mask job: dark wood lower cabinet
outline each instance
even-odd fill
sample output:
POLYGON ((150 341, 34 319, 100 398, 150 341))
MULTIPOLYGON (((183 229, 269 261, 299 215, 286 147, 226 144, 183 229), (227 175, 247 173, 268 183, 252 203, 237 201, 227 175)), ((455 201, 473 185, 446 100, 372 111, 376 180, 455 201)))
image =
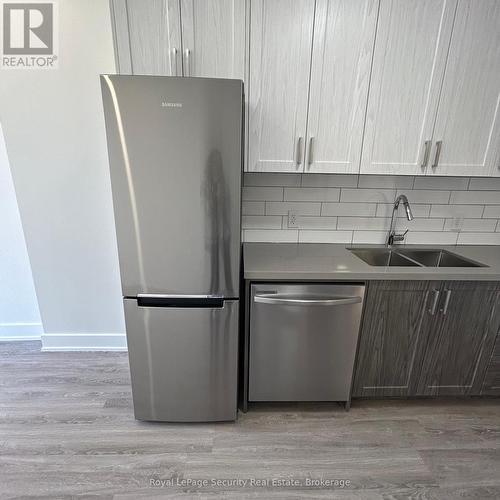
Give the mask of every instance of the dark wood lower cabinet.
POLYGON ((434 291, 440 286, 440 282, 418 281, 373 281, 368 284, 353 387, 352 397, 380 397, 411 396, 415 364, 423 344, 430 319, 434 291))
POLYGON ((500 284, 495 282, 470 282, 376 281, 369 283, 361 332, 352 393, 353 397, 394 397, 447 395, 452 396, 490 394, 495 393, 495 376, 500 377, 500 370, 487 367, 491 364, 493 347, 500 327, 500 284), (482 385, 488 375, 491 379, 487 389, 482 385))
POLYGON ((491 354, 484 379, 481 394, 491 396, 500 396, 500 331, 497 335, 495 345, 491 354))
POLYGON ((496 282, 460 282, 454 281, 442 283, 440 306, 434 322, 427 333, 426 346, 419 369, 419 377, 416 391, 416 395, 480 395, 485 373, 500 324, 500 290, 496 282))

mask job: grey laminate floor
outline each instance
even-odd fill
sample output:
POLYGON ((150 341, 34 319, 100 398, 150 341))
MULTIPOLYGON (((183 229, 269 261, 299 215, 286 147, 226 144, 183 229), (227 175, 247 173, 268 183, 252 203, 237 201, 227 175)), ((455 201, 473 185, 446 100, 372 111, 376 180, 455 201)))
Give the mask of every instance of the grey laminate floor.
POLYGON ((126 353, 40 353, 38 343, 0 343, 0 494, 2 498, 32 497, 65 498, 81 495, 87 498, 279 498, 404 499, 500 498, 500 400, 377 402, 354 402, 349 414, 337 406, 259 408, 241 416, 235 424, 174 425, 143 423, 133 420, 126 353), (151 480, 175 480, 232 479, 249 480, 296 479, 301 485, 296 487, 262 486, 151 486, 151 480), (307 478, 349 480, 350 486, 343 489, 330 487, 310 488, 304 486, 307 478))

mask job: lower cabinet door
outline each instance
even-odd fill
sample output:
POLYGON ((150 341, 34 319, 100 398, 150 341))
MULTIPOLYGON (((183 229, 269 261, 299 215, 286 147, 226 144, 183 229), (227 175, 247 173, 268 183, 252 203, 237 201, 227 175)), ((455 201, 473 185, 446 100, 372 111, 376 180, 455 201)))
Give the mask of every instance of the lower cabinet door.
POLYGON ((497 335, 495 345, 491 354, 485 376, 481 393, 483 395, 500 396, 500 331, 497 335))
POLYGON ((373 281, 369 283, 358 352, 352 397, 404 397, 412 394, 415 376, 418 371, 417 361, 424 346, 425 338, 436 317, 440 283, 425 281, 373 281))
POLYGON ((436 322, 428 332, 425 351, 422 356, 416 394, 421 395, 477 395, 481 393, 484 377, 491 355, 496 336, 500 326, 500 285, 494 282, 469 282, 452 281, 443 283, 436 322))

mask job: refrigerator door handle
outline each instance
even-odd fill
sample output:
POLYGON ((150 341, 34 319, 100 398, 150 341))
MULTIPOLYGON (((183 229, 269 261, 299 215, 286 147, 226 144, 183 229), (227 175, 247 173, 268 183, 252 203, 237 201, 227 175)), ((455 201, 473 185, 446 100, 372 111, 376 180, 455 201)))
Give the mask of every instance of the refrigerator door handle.
POLYGON ((182 295, 160 294, 137 294, 137 303, 139 307, 164 307, 187 308, 224 308, 224 297, 205 295, 182 295))

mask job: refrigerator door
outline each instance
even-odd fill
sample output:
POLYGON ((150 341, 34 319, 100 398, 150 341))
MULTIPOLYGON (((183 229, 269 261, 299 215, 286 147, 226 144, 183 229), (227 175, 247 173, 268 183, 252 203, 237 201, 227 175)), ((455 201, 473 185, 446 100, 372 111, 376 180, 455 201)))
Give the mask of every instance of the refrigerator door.
POLYGON ((242 81, 236 80, 142 76, 102 75, 101 79, 106 126, 123 295, 135 296, 139 293, 203 294, 238 297, 240 254, 240 210, 242 155, 242 81))
POLYGON ((227 421, 236 419, 237 403, 238 300, 225 301, 221 304, 206 303, 204 307, 199 298, 185 303, 185 307, 179 307, 177 303, 167 300, 172 306, 163 306, 160 300, 147 298, 124 299, 124 304, 135 417, 140 420, 183 422, 227 421))

